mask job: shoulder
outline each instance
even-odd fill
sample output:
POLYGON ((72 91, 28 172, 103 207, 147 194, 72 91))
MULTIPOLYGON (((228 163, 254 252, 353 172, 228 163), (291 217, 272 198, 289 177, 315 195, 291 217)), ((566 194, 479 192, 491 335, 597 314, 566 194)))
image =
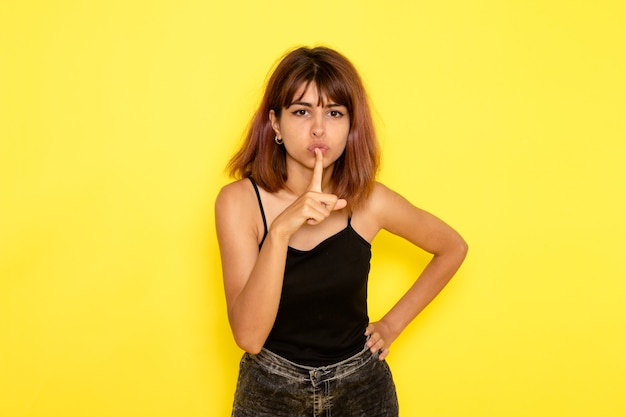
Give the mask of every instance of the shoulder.
POLYGON ((372 191, 365 204, 365 206, 370 213, 380 215, 388 214, 388 210, 398 204, 404 204, 409 202, 398 193, 380 182, 376 182, 372 191))
POLYGON ((426 221, 433 216, 415 205, 401 194, 380 183, 377 183, 371 195, 368 199, 367 206, 368 213, 381 229, 385 229, 395 234, 404 234, 406 228, 412 228, 421 223, 426 221))
POLYGON ((251 181, 246 178, 228 184, 222 187, 215 200, 215 208, 216 216, 227 215, 237 215, 249 210, 249 208, 255 206, 251 204, 256 204, 256 196, 251 181))
POLYGON ((258 242, 263 232, 263 225, 259 211, 259 206, 256 195, 251 181, 246 178, 225 185, 219 192, 215 201, 215 218, 217 235, 220 242, 220 246, 224 251, 230 245, 234 247, 247 242, 258 251, 258 242), (229 241, 235 237, 235 242, 229 241))
POLYGON ((246 178, 246 179, 237 180, 222 187, 216 198, 216 206, 229 205, 235 203, 241 204, 243 200, 247 200, 254 197, 253 188, 250 180, 246 178))
POLYGON ((373 196, 382 197, 388 196, 390 193, 393 194, 397 194, 393 190, 384 184, 380 182, 377 181, 373 189, 372 194, 373 196))
POLYGON ((390 188, 380 182, 376 182, 372 191, 364 203, 353 212, 353 223, 359 228, 359 232, 369 241, 382 229, 388 229, 391 220, 400 213, 403 213, 411 204, 402 196, 390 188))

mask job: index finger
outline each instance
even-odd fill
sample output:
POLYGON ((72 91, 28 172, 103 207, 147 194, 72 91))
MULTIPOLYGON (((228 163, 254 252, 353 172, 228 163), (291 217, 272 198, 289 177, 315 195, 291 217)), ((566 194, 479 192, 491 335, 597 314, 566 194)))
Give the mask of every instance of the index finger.
POLYGON ((314 149, 316 159, 313 171, 313 174, 309 190, 322 193, 322 185, 323 163, 323 156, 322 151, 318 148, 314 149))

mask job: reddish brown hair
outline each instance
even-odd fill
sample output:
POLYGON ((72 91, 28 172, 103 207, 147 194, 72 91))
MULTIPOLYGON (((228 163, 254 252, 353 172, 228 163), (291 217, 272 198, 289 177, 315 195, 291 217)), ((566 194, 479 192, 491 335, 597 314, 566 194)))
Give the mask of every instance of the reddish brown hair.
POLYGON ((348 59, 334 50, 325 47, 307 48, 303 47, 294 50, 283 57, 269 79, 262 101, 253 118, 245 137, 245 142, 228 164, 229 173, 237 179, 252 176, 260 186, 270 192, 275 192, 283 188, 287 179, 285 147, 276 145, 269 115, 271 109, 279 119, 283 109, 289 107, 296 98, 295 94, 299 87, 313 83, 318 88, 320 99, 325 98, 346 107, 350 118, 350 129, 345 150, 335 163, 332 177, 335 195, 346 199, 351 207, 357 206, 368 197, 373 188, 379 163, 379 149, 366 92, 358 72, 348 59))

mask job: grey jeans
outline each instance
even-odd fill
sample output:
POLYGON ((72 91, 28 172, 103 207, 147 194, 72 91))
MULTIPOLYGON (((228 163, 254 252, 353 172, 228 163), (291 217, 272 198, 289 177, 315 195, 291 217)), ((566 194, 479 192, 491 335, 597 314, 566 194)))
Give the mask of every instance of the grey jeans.
POLYGON ((232 417, 331 417, 398 417, 398 404, 395 387, 390 370, 386 362, 378 360, 378 356, 366 349, 354 356, 336 364, 317 368, 299 365, 289 361, 267 350, 263 349, 258 355, 245 353, 242 357, 233 408, 232 417))

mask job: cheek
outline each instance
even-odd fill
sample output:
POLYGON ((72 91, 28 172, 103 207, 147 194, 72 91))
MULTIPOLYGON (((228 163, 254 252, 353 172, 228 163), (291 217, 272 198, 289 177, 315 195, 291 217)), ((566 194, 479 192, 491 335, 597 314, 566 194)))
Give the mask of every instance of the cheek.
POLYGON ((349 135, 351 130, 349 124, 345 129, 342 136, 344 139, 344 143, 347 143, 349 135))
POLYGON ((348 143, 349 129, 347 129, 341 133, 340 139, 338 143, 337 149, 339 153, 337 156, 339 157, 344 152, 346 148, 348 143))
POLYGON ((289 137, 297 137, 302 134, 305 130, 305 127, 300 124, 291 122, 289 123, 283 123, 281 126, 281 131, 284 136, 289 137))
POLYGON ((348 135, 350 131, 350 124, 351 123, 348 122, 344 123, 338 123, 335 127, 335 131, 337 136, 342 138, 347 139, 348 135))
POLYGON ((351 129, 351 124, 349 119, 347 119, 344 127, 345 129, 345 133, 346 139, 351 129))

